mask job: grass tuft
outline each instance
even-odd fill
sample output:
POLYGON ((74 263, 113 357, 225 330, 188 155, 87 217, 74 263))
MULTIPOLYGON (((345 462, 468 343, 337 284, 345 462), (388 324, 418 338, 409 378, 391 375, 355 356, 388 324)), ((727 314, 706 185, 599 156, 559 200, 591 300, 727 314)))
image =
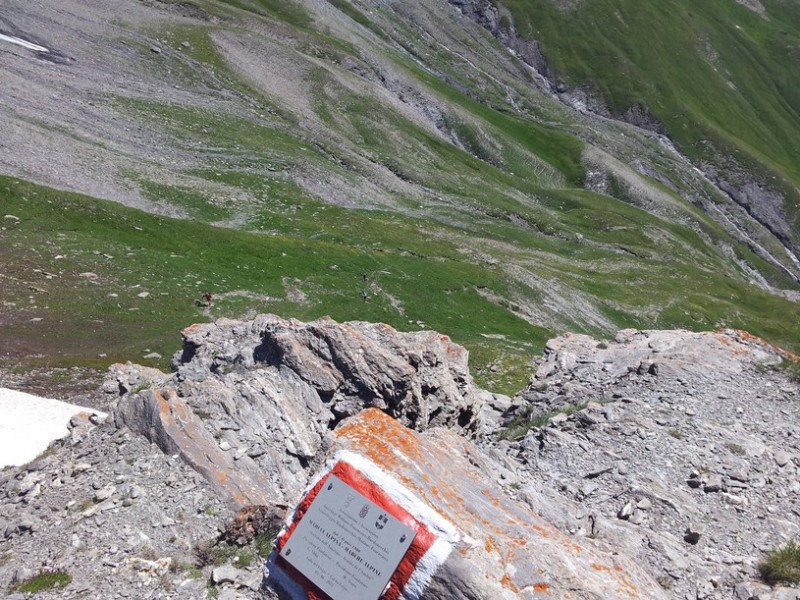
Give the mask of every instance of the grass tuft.
POLYGON ((527 411, 517 417, 504 428, 498 431, 497 435, 498 439, 514 441, 521 439, 532 429, 545 427, 553 417, 563 414, 569 416, 585 408, 588 403, 581 403, 581 404, 565 407, 540 414, 535 417, 531 418, 532 411, 532 407, 528 407, 527 411))
POLYGON ((37 593, 41 591, 66 588, 72 581, 72 576, 62 570, 45 570, 21 582, 14 586, 13 591, 24 593, 37 593))
POLYGON ((778 583, 796 583, 800 582, 800 546, 797 542, 791 541, 784 546, 769 552, 766 556, 759 564, 759 571, 761 576, 764 581, 772 585, 778 583))

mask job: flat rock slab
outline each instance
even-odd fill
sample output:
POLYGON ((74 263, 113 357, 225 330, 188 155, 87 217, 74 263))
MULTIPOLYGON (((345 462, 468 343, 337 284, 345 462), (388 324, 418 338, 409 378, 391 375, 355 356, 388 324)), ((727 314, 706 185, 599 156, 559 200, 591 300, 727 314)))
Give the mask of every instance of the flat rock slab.
POLYGON ((69 433, 68 425, 73 416, 81 413, 96 414, 105 419, 105 415, 92 409, 66 403, 59 400, 44 398, 22 392, 4 388, 0 388, 0 458, 0 468, 8 466, 20 466, 31 461, 44 451, 53 441, 66 437, 69 433))
MULTIPOLYGON (((439 525, 428 523, 429 529, 453 548, 434 571, 421 578, 425 587, 404 588, 392 597, 451 600, 643 598, 657 600, 666 597, 661 587, 632 560, 601 545, 578 544, 524 506, 493 487, 489 474, 473 465, 487 460, 472 443, 449 430, 435 429, 420 434, 414 432, 377 410, 369 409, 344 422, 334 433, 327 469, 342 465, 342 457, 360 457, 349 461, 365 478, 377 480, 385 476, 399 485, 399 491, 387 486, 393 497, 409 512, 419 514, 432 510, 439 525), (452 524, 454 531, 450 531, 442 523, 452 524)), ((315 594, 288 585, 282 593, 289 598, 315 598, 315 594)), ((288 531, 307 509, 302 504, 287 524, 288 531)), ((323 479, 318 476, 313 483, 318 486, 323 479)))
POLYGON ((125 426, 143 435, 156 444, 168 455, 179 454, 187 464, 203 475, 220 496, 229 504, 236 509, 254 505, 259 506, 276 504, 276 496, 273 492, 274 487, 264 474, 252 466, 235 465, 233 457, 224 452, 183 399, 178 396, 173 388, 163 390, 149 390, 130 396, 116 408, 114 418, 118 427, 125 426))

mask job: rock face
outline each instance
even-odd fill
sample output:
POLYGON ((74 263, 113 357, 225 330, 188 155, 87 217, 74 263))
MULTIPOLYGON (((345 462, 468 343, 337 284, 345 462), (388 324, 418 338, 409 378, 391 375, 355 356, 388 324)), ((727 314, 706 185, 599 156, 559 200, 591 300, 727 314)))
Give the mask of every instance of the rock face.
POLYGON ((307 324, 266 314, 251 321, 219 320, 213 324, 194 325, 184 331, 184 350, 174 358, 175 375, 169 378, 129 365, 115 365, 105 387, 112 395, 132 389, 131 382, 155 382, 158 387, 122 397, 113 414, 117 424, 142 433, 168 453, 179 453, 202 473, 237 507, 281 502, 284 496, 295 498, 305 483, 305 471, 323 447, 324 436, 343 418, 356 414, 365 407, 376 407, 414 429, 445 425, 465 431, 476 431, 484 402, 493 396, 474 386, 467 368, 468 351, 437 332, 401 333, 384 324, 339 323, 327 318, 307 324), (238 473, 224 478, 222 473, 238 473))
POLYGON ((530 507, 511 499, 495 488, 493 477, 497 467, 471 443, 451 430, 437 428, 417 435, 377 410, 368 410, 346 421, 335 431, 329 455, 353 453, 364 457, 397 480, 419 500, 455 526, 458 532, 453 550, 435 574, 420 597, 453 600, 537 599, 552 598, 572 599, 635 598, 656 600, 667 597, 661 587, 629 558, 613 552, 602 543, 587 539, 577 543, 537 515, 530 507))
POLYGON ((504 45, 513 51, 546 80, 551 78, 551 73, 546 60, 541 51, 538 41, 525 39, 516 32, 510 11, 506 8, 488 0, 448 0, 449 3, 459 9, 461 13, 473 20, 487 30, 504 45))

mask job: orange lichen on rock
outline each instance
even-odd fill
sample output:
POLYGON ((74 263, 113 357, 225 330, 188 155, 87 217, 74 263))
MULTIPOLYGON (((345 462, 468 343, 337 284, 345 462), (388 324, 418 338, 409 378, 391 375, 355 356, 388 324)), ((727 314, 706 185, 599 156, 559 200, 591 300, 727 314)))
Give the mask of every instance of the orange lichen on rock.
POLYGON ((534 584, 533 588, 536 593, 548 595, 550 594, 549 589, 549 585, 546 583, 537 583, 535 584, 534 584))
POLYGON ((742 341, 759 345, 769 350, 785 359, 795 362, 800 362, 800 356, 784 349, 746 331, 735 329, 733 331, 742 341))
POLYGON ((435 429, 419 434, 412 432, 390 417, 375 409, 369 409, 342 423, 335 433, 335 440, 329 452, 349 451, 365 456, 402 483, 423 502, 460 530, 461 540, 449 560, 461 561, 457 571, 479 580, 481 588, 494 590, 496 597, 530 597, 533 593, 555 597, 575 591, 576 581, 580 581, 580 587, 596 596, 622 599, 645 598, 652 600, 666 598, 659 585, 633 562, 623 557, 608 558, 601 552, 582 546, 545 521, 528 507, 512 499, 493 487, 492 478, 474 464, 482 458, 469 441, 449 430, 435 429), (625 571, 610 567, 618 561, 625 571), (531 573, 541 574, 531 579, 531 573))
POLYGON ((337 436, 348 439, 361 449, 377 464, 388 467, 398 459, 397 451, 405 455, 407 459, 416 460, 421 458, 418 440, 411 431, 379 410, 371 407, 359 414, 359 418, 346 422, 336 430, 337 436))
POLYGON ((167 388, 163 391, 152 389, 142 401, 153 403, 158 416, 149 428, 158 431, 159 444, 169 452, 179 452, 189 465, 205 476, 231 504, 237 507, 248 505, 270 505, 274 499, 270 494, 271 486, 260 471, 249 472, 243 469, 233 469, 233 459, 220 450, 216 442, 203 427, 201 422, 184 400, 179 397, 173 388, 167 388))
POLYGON ((519 590, 508 573, 504 573, 501 579, 501 585, 505 588, 517 593, 519 592, 519 590))
POLYGON ((196 331, 200 326, 200 324, 196 323, 190 325, 182 330, 182 335, 186 336, 190 335, 196 331))

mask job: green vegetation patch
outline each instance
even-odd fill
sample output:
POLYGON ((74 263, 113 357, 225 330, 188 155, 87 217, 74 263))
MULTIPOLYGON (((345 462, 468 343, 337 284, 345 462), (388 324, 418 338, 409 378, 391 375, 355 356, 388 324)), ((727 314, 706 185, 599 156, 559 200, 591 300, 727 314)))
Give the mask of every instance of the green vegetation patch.
POLYGON ((243 232, 157 216, 77 195, 53 190, 1 177, 0 188, 4 209, 18 217, 19 222, 2 232, 3 300, 8 311, 0 337, 7 352, 19 347, 19 356, 43 355, 49 364, 92 364, 129 360, 165 367, 171 354, 179 349, 179 330, 194 322, 222 316, 239 317, 249 312, 268 312, 309 320, 328 314, 338 320, 384 321, 402 330, 429 328, 448 333, 490 363, 500 356, 517 356, 507 363, 519 368, 541 348, 549 333, 528 323, 502 307, 485 299, 478 290, 489 289, 501 296, 509 292, 501 269, 471 264, 450 242, 438 241, 424 227, 396 216, 317 205, 299 205, 295 212, 308 215, 297 221, 272 222, 270 234, 243 232), (216 296, 212 309, 206 308, 200 296, 207 290, 216 296), (163 358, 142 360, 153 351, 163 358), (318 223, 317 236, 309 224, 318 223), (483 334, 499 334, 500 338, 487 338, 483 334))
POLYGON ((312 22, 312 18, 301 4, 292 0, 221 0, 225 3, 259 15, 268 17, 298 28, 308 28, 312 22))
POLYGON ((72 576, 62 570, 48 570, 41 571, 37 574, 15 585, 11 591, 34 594, 43 591, 66 588, 72 581, 72 576))
POLYGON ((581 404, 564 407, 534 416, 532 416, 533 407, 531 405, 519 415, 514 418, 508 425, 498 430, 497 435, 498 439, 515 441, 524 438, 531 429, 535 429, 546 427, 552 418, 561 415, 568 417, 585 408, 589 403, 581 403, 581 404))
POLYGON ((759 571, 763 580, 772 585, 780 583, 795 584, 800 582, 800 545, 793 540, 785 545, 770 552, 766 556, 759 564, 759 571))

